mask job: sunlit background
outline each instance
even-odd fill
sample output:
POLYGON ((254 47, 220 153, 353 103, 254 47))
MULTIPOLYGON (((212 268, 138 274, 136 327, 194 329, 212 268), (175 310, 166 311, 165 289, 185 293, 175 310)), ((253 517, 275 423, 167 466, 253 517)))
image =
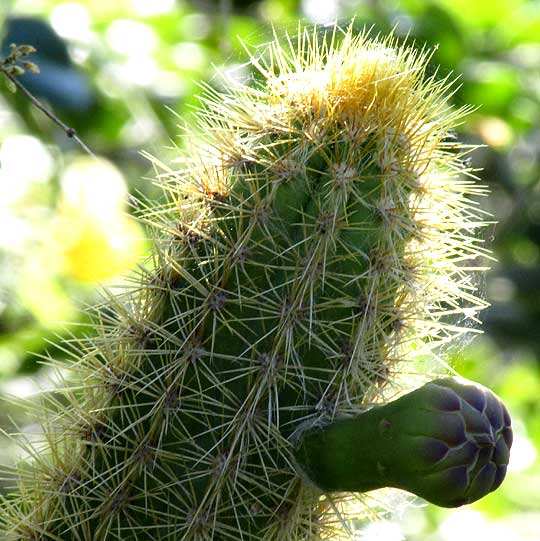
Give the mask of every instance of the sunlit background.
MULTIPOLYGON (((432 60, 442 77, 452 71, 461 75, 460 86, 453 98, 455 104, 471 103, 478 108, 460 128, 459 138, 469 143, 486 145, 473 154, 473 165, 484 169, 477 174, 493 193, 480 204, 493 214, 499 225, 486 228, 485 239, 497 258, 481 290, 491 306, 483 315, 485 333, 444 353, 463 375, 493 388, 504 399, 513 415, 515 437, 507 479, 499 491, 466 508, 448 511, 417 502, 364 529, 368 541, 540 541, 540 9, 538 1, 506 0, 408 0, 404 1, 348 0, 93 0, 64 2, 56 0, 0 0, 0 28, 6 53, 10 42, 34 44, 38 50, 33 59, 42 70, 20 80, 78 134, 96 156, 90 156, 22 96, 0 88, 0 394, 26 397, 54 384, 54 372, 40 361, 47 351, 55 358, 70 363, 61 347, 62 339, 86 332, 87 318, 80 309, 97 301, 99 284, 119 285, 149 247, 141 227, 131 216, 130 193, 160 198, 150 179, 154 173, 142 150, 166 160, 175 156, 180 124, 187 121, 197 100, 198 80, 219 88, 224 83, 219 71, 239 77, 247 76, 245 44, 252 47, 269 39, 274 25, 278 33, 294 26, 298 18, 322 24, 354 17, 357 27, 373 27, 373 33, 395 30, 396 34, 437 49, 432 60)), ((0 426, 10 431, 16 425, 26 430, 32 422, 17 407, 1 405, 0 426)), ((12 463, 16 458, 16 448, 4 437, 0 451, 0 463, 12 463)))

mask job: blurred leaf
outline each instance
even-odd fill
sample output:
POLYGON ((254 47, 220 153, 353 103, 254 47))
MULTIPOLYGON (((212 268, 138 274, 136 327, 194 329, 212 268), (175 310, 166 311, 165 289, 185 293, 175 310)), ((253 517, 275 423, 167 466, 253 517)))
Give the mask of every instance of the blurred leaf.
POLYGON ((412 31, 415 39, 420 39, 431 45, 435 44, 437 48, 434 55, 434 62, 450 68, 455 67, 460 63, 464 55, 466 45, 465 41, 466 37, 465 34, 453 15, 447 10, 442 8, 438 5, 427 2, 423 5, 424 9, 415 17, 412 31))
POLYGON ((466 26, 476 29, 484 29, 505 25, 509 15, 519 8, 524 0, 438 0, 438 2, 443 8, 451 13, 466 26))
POLYGON ((464 78, 466 82, 462 92, 463 98, 466 102, 480 105, 482 114, 489 114, 505 116, 510 108, 513 101, 519 94, 520 90, 518 75, 513 67, 502 62, 488 61, 477 59, 469 59, 464 67, 465 74, 464 78))

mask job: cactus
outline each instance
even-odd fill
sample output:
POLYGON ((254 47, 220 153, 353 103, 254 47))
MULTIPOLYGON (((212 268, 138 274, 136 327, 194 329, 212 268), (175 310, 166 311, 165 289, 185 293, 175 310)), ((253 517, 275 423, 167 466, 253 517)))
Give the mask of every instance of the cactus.
POLYGON ((484 303, 476 297, 472 274, 475 259, 486 252, 475 235, 484 220, 470 196, 484 193, 462 160, 469 149, 448 137, 468 108, 454 110, 447 104, 453 82, 425 74, 430 53, 354 33, 352 27, 324 32, 299 28, 298 35, 272 42, 250 59, 259 74, 252 87, 236 82, 225 93, 207 88, 177 171, 163 164, 157 179, 168 197, 166 205, 144 208, 142 218, 158 233, 150 262, 142 268, 135 287, 109 300, 96 325, 98 334, 74 348, 75 363, 63 388, 45 396, 40 404, 44 444, 31 451, 32 460, 21 463, 18 493, 3 499, 2 523, 7 539, 59 541, 144 540, 306 540, 348 538, 351 519, 371 509, 359 492, 386 486, 402 487, 443 505, 457 505, 483 496, 502 480, 511 436, 507 414, 502 423, 483 408, 473 411, 480 396, 503 412, 496 398, 462 384, 440 379, 392 402, 398 396, 420 385, 435 368, 425 360, 439 347, 467 330, 456 323, 460 317, 474 319, 484 303), (444 472, 457 465, 466 469, 464 484, 444 472), (447 440, 446 432, 458 419, 461 442, 447 440), (460 443, 474 445, 469 454, 453 449, 460 443), (425 452, 409 462, 407 456, 421 446, 425 452), (379 453, 383 462, 368 470, 379 453), (413 443, 417 420, 422 429, 413 443))

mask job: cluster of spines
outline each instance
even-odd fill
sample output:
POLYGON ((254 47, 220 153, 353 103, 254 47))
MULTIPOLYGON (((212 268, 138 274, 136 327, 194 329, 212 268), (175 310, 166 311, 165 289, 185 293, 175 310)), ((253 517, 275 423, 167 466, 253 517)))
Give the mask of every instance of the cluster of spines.
POLYGON ((276 41, 266 48, 266 59, 251 58, 265 80, 259 88, 236 85, 227 96, 207 91, 195 136, 179 171, 167 169, 158 177, 171 202, 142 215, 159 233, 152 264, 140 272, 139 287, 111 301, 101 313, 100 336, 75 349, 74 379, 80 384, 50 398, 44 429, 48 453, 38 456, 23 474, 19 499, 6 499, 3 520, 9 539, 96 541, 100 539, 215 540, 304 540, 337 537, 347 512, 342 506, 351 496, 325 497, 299 477, 291 460, 291 448, 302 427, 324 418, 358 413, 395 391, 392 382, 414 371, 413 359, 464 330, 443 320, 448 315, 464 313, 472 317, 482 306, 469 279, 467 264, 483 252, 473 233, 482 222, 467 196, 483 190, 459 176, 468 172, 460 161, 467 148, 444 145, 445 136, 465 111, 447 111, 448 81, 425 76, 428 54, 398 47, 394 40, 373 41, 348 29, 325 34, 300 30, 296 40, 276 41))

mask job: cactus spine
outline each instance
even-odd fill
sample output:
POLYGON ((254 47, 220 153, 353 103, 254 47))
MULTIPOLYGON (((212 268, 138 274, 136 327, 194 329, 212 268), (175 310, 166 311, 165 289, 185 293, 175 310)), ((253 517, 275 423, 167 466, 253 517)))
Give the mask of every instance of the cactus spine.
POLYGON ((164 166, 158 178, 169 197, 167 205, 145 210, 142 217, 161 233, 151 262, 140 275, 137 289, 111 300, 97 327, 99 336, 78 347, 70 385, 45 400, 44 435, 46 446, 21 468, 19 495, 5 499, 2 521, 9 540, 294 540, 347 538, 347 503, 360 497, 348 494, 325 494, 303 475, 294 453, 306 427, 328 424, 336 417, 353 417, 415 385, 416 361, 465 330, 446 321, 446 316, 458 313, 473 319, 482 305, 469 278, 473 260, 484 251, 474 235, 483 220, 468 196, 485 192, 473 182, 461 159, 468 149, 446 139, 466 110, 452 110, 447 103, 451 81, 425 75, 428 52, 399 47, 394 39, 374 40, 349 28, 325 33, 299 28, 298 35, 269 43, 263 54, 251 57, 262 81, 250 87, 235 83, 226 94, 207 89, 179 171, 164 166))

